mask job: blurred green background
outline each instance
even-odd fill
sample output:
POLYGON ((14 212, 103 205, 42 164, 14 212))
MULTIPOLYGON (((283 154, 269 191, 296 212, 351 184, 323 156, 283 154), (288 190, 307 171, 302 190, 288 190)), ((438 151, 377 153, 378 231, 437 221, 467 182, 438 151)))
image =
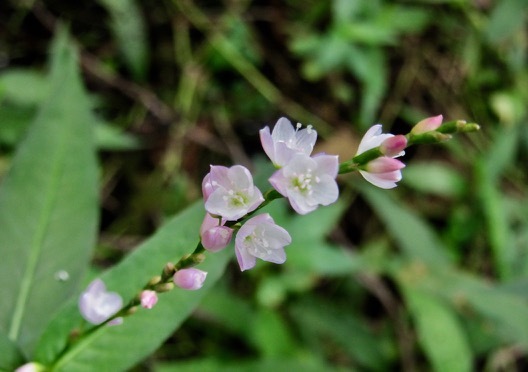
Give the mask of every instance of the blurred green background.
POLYGON ((527 175, 528 145, 528 6, 525 0, 333 1, 189 1, 107 0, 74 2, 29 0, 0 2, 0 179, 8 170, 14 150, 49 89, 44 75, 50 42, 59 24, 67 25, 80 51, 83 76, 97 116, 96 131, 100 157, 101 228, 93 270, 111 266, 157 229, 166 219, 201 197, 201 180, 211 164, 243 164, 255 171, 257 184, 265 191, 271 170, 259 145, 258 130, 284 116, 304 124, 313 124, 320 136, 319 150, 339 154, 343 161, 353 156, 363 132, 374 123, 382 123, 386 132, 407 133, 413 124, 424 117, 442 114, 446 120, 463 119, 481 124, 482 132, 458 136, 445 144, 410 148, 405 157, 404 179, 396 190, 379 190, 356 175, 339 177, 342 196, 338 203, 306 216, 294 216, 281 201, 270 206, 276 222, 290 230, 294 243, 287 248, 288 260, 282 267, 260 262, 253 271, 240 273, 235 261, 193 316, 156 353, 135 368, 139 371, 294 370, 517 371, 528 369, 528 179, 527 175))

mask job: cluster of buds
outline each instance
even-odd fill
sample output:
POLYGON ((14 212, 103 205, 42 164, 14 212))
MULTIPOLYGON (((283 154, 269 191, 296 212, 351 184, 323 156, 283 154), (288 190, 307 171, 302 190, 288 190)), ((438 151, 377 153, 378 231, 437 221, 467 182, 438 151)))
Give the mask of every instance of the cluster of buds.
POLYGON ((207 273, 193 267, 204 260, 203 250, 216 252, 227 247, 235 234, 235 251, 238 263, 242 271, 254 268, 257 259, 279 264, 286 262, 285 247, 291 243, 291 236, 284 228, 276 224, 271 215, 267 213, 255 215, 258 210, 274 199, 281 197, 286 198, 295 212, 304 215, 338 200, 339 190, 336 180, 337 175, 357 171, 369 182, 383 189, 395 188, 402 177, 402 170, 406 165, 398 159, 405 154, 404 150, 410 145, 422 143, 436 143, 451 138, 451 134, 458 132, 471 132, 479 129, 479 125, 459 120, 443 123, 443 117, 439 115, 418 122, 406 136, 383 133, 381 124, 374 125, 365 133, 353 158, 340 164, 337 156, 323 153, 312 155, 318 133, 310 126, 304 129, 300 123, 295 127, 285 118, 280 118, 271 132, 268 126, 260 131, 260 138, 264 151, 277 169, 268 180, 274 189, 264 194, 255 186, 251 172, 240 164, 230 167, 211 165, 209 173, 203 178, 202 189, 206 213, 200 229, 200 242, 193 253, 183 257, 177 264, 168 263, 164 268, 162 274, 151 279, 134 299, 124 308, 122 298, 116 293, 107 291, 104 283, 99 278, 93 281, 79 299, 79 308, 82 316, 92 324, 121 324, 123 316, 133 313, 138 306, 148 309, 153 308, 158 300, 158 294, 177 287, 188 290, 197 290, 203 286, 207 273))

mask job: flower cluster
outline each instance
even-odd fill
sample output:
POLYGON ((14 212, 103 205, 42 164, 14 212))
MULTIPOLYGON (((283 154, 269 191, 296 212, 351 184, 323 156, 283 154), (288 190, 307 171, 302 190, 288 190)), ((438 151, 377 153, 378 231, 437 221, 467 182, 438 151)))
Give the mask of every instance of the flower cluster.
MULTIPOLYGON (((254 184, 250 171, 238 164, 229 168, 213 165, 201 184, 207 213, 201 228, 201 240, 204 247, 211 251, 217 251, 227 246, 231 240, 235 226, 239 224, 235 240, 235 249, 238 262, 242 271, 250 269, 256 265, 256 258, 275 263, 282 263, 287 259, 283 248, 291 242, 291 237, 285 229, 277 225, 269 214, 262 214, 246 219, 251 214, 264 202, 263 194, 254 184)), ((300 214, 306 214, 313 211, 320 205, 329 205, 337 200, 339 193, 336 181, 339 165, 337 156, 322 154, 311 156, 317 137, 317 132, 310 126, 303 128, 299 123, 295 129, 287 118, 280 118, 271 132, 268 126, 260 131, 261 142, 264 150, 277 169, 269 180, 274 189, 289 201, 293 209, 300 214)))

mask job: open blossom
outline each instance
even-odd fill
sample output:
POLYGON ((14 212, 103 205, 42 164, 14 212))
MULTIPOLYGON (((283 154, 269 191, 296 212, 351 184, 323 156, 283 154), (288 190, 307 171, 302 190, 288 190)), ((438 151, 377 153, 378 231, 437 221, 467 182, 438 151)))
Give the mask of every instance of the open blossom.
POLYGON ((361 141, 358 148, 357 155, 361 154, 371 149, 379 146, 386 153, 392 155, 392 157, 385 156, 373 160, 366 164, 362 170, 360 170, 360 174, 369 182, 380 188, 388 189, 396 187, 396 183, 402 179, 401 169, 406 166, 400 161, 392 158, 404 155, 404 151, 398 151, 400 146, 405 148, 406 142, 398 136, 388 133, 382 133, 382 125, 376 124, 367 131, 361 141))
POLYGON ((269 214, 265 213, 254 217, 250 219, 240 228, 235 239, 235 249, 238 262, 242 271, 250 269, 255 266, 257 258, 270 262, 280 264, 284 263, 286 259, 286 255, 284 251, 284 247, 291 243, 291 237, 285 229, 277 225, 269 214))
POLYGON ((251 174, 248 169, 240 165, 236 165, 229 168, 222 166, 211 166, 211 170, 205 177, 202 184, 202 189, 205 202, 205 208, 211 215, 220 216, 227 221, 233 221, 238 219, 257 208, 264 200, 262 194, 258 188, 254 186, 253 180, 251 174))
POLYGON ((203 285, 207 275, 207 272, 194 268, 188 268, 176 271, 173 278, 174 284, 183 289, 190 290, 196 290, 200 289, 203 285))
POLYGON ((289 120, 285 118, 280 118, 277 122, 271 134, 268 126, 260 130, 260 136, 262 145, 265 152, 276 167, 283 167, 298 153, 310 155, 313 150, 317 137, 317 132, 310 126, 304 129, 300 129, 302 125, 298 122, 296 130, 289 120))
POLYGON ((325 155, 323 154, 312 157, 302 154, 297 154, 286 166, 275 172, 269 180, 270 182, 277 191, 288 199, 293 209, 300 214, 306 214, 314 210, 320 205, 328 205, 333 203, 338 199, 339 191, 335 178, 336 179, 338 172, 338 157, 333 155, 325 155))
POLYGON ((154 307, 158 300, 157 294, 155 291, 151 290, 143 290, 140 295, 140 302, 142 307, 148 309, 150 309, 154 307))
POLYGON ((212 252, 216 252, 226 247, 230 243, 233 232, 233 229, 222 225, 226 222, 217 218, 213 218, 210 214, 206 213, 206 215, 202 223, 200 230, 200 235, 202 244, 204 248, 212 252))
POLYGON ((78 303, 80 312, 84 319, 93 324, 101 324, 115 314, 121 309, 123 302, 121 296, 114 292, 107 292, 104 282, 100 279, 95 279, 81 295, 78 303))

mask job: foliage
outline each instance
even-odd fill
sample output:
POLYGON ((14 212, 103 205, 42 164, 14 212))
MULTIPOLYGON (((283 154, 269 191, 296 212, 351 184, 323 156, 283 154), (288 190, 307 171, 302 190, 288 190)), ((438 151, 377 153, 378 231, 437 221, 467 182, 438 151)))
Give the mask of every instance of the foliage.
POLYGON ((0 369, 12 370, 28 359, 55 366, 56 370, 230 370, 425 370, 452 371, 522 369, 528 361, 528 231, 526 162, 528 151, 528 60, 527 11, 523 0, 477 1, 289 1, 273 5, 247 1, 228 1, 222 5, 184 0, 160 2, 106 0, 74 7, 57 1, 3 2, 0 6, 2 52, 0 58, 0 280, 3 296, 0 305, 0 369), (203 213, 199 186, 211 163, 252 165, 257 185, 266 191, 272 168, 259 158, 258 130, 283 115, 314 126, 324 141, 316 151, 339 154, 342 161, 354 156, 361 132, 377 121, 393 133, 406 133, 422 116, 442 114, 449 119, 464 118, 482 124, 482 134, 460 136, 445 144, 408 149, 402 184, 395 190, 378 190, 352 174, 338 178, 342 195, 337 203, 304 216, 297 216, 280 200, 265 207, 292 236, 285 265, 275 266, 259 262, 255 269, 240 274, 230 247, 218 254, 209 254, 200 268, 210 272, 204 288, 196 292, 173 291, 163 295, 153 310, 138 309, 122 326, 100 328, 67 350, 65 344, 84 324, 76 307, 78 296, 92 277, 101 276, 111 290, 129 298, 168 262, 194 250, 203 213))

